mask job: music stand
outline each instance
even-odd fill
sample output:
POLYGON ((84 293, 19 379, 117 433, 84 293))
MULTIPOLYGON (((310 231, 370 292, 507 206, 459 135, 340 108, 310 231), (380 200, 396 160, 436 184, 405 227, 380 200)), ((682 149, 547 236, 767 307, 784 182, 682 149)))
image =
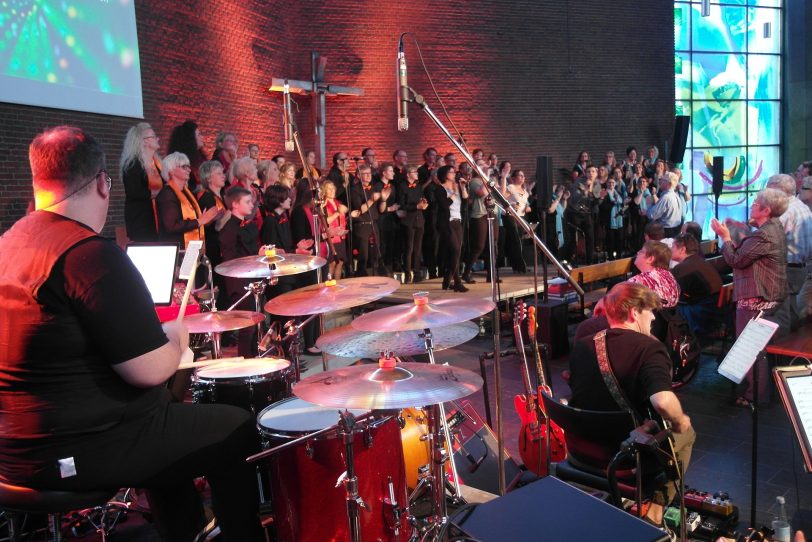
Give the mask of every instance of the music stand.
POLYGON ((783 405, 792 425, 803 455, 805 469, 807 473, 812 473, 812 427, 812 366, 808 365, 775 367, 773 374, 783 405))

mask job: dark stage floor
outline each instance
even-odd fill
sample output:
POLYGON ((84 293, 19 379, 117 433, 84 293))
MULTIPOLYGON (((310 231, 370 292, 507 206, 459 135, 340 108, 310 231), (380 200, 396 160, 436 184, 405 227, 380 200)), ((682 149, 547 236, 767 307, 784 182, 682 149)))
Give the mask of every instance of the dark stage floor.
MULTIPOLYGON (((677 392, 698 434, 691 465, 687 473, 687 485, 706 491, 726 491, 740 508, 741 528, 747 528, 750 515, 750 460, 752 432, 750 410, 732 404, 732 384, 717 373, 715 359, 705 355, 696 377, 677 392)), ((778 401, 774 400, 760 410, 757 520, 759 524, 770 522, 776 495, 785 496, 793 527, 802 529, 812 535, 812 475, 804 472, 800 451, 792 433, 786 414, 778 401)), ((519 357, 507 355, 502 361, 505 435, 507 451, 518 461, 517 436, 520 424, 513 408, 513 396, 523 392, 519 357)), ((479 354, 492 348, 491 338, 476 338, 463 346, 438 353, 438 360, 479 372, 479 354)), ((111 539, 121 541, 146 541, 157 540, 154 529, 134 514, 118 530, 111 539)), ((566 365, 566 357, 551 362, 552 382, 555 396, 567 396, 569 390, 559 374, 566 365)), ((480 392, 467 398, 484 417, 483 394, 480 392)), ((507 348, 512 341, 506 336, 503 342, 507 348)), ((94 534, 83 540, 99 540, 94 534)), ((488 377, 492 389, 492 377, 488 377)))

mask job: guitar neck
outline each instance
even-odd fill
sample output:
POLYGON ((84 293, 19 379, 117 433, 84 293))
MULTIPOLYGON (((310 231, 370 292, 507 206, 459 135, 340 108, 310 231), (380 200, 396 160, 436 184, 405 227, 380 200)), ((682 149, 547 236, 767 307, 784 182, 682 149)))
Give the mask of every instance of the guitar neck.
POLYGON ((530 339, 534 355, 537 375, 540 386, 547 390, 549 388, 546 382, 544 367, 537 339, 537 327, 536 308, 532 306, 528 308, 528 335, 530 339))
POLYGON ((533 387, 530 378, 530 374, 529 365, 525 351, 522 335, 520 323, 516 323, 514 326, 514 337, 517 349, 522 359, 523 363, 522 377, 525 389, 525 392, 528 399, 532 397, 532 393, 533 387))

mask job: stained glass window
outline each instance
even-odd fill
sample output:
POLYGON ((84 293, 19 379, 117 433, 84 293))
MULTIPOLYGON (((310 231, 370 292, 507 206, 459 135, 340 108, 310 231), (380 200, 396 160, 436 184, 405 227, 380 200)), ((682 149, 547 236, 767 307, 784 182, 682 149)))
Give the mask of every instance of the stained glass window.
POLYGON ((781 16, 782 0, 710 0, 710 16, 702 17, 700 0, 675 1, 675 113, 691 116, 691 128, 681 168, 693 194, 688 211, 688 219, 700 222, 706 235, 710 236, 709 222, 715 215, 715 197, 712 192, 712 165, 714 156, 724 157, 724 184, 718 211, 719 218, 748 219, 749 203, 765 184, 768 177, 780 171, 781 119, 781 16))

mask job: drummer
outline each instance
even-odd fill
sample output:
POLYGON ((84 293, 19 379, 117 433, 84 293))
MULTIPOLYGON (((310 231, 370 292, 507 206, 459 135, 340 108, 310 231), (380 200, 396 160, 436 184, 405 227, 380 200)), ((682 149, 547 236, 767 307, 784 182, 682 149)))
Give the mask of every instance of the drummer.
POLYGON ((98 235, 106 222, 112 181, 105 169, 105 155, 99 144, 82 129, 62 125, 37 136, 29 147, 36 211, 20 220, 0 238, 0 281, 4 294, 0 318, 0 481, 11 484, 58 491, 114 490, 121 487, 146 488, 157 527, 165 540, 190 541, 207 521, 192 480, 205 475, 212 487, 214 510, 226 541, 264 541, 258 517, 258 498, 253 469, 243 459, 260 448, 251 416, 240 408, 219 404, 203 405, 171 403, 164 383, 175 371, 189 338, 184 325, 159 323, 147 287, 132 263, 117 246, 98 235))
MULTIPOLYGON (((231 213, 231 217, 225 224, 219 234, 220 245, 223 262, 242 257, 260 254, 264 253, 264 246, 260 251, 259 236, 259 231, 254 221, 250 220, 254 207, 254 201, 252 191, 241 186, 232 186, 226 191, 225 202, 231 213)), ((256 329, 253 325, 238 331, 238 355, 251 358, 258 356, 256 329)), ((235 303, 246 294, 246 287, 252 282, 248 279, 225 277, 226 287, 230 305, 235 303)), ((256 310, 253 296, 248 296, 235 308, 241 310, 256 310)))

